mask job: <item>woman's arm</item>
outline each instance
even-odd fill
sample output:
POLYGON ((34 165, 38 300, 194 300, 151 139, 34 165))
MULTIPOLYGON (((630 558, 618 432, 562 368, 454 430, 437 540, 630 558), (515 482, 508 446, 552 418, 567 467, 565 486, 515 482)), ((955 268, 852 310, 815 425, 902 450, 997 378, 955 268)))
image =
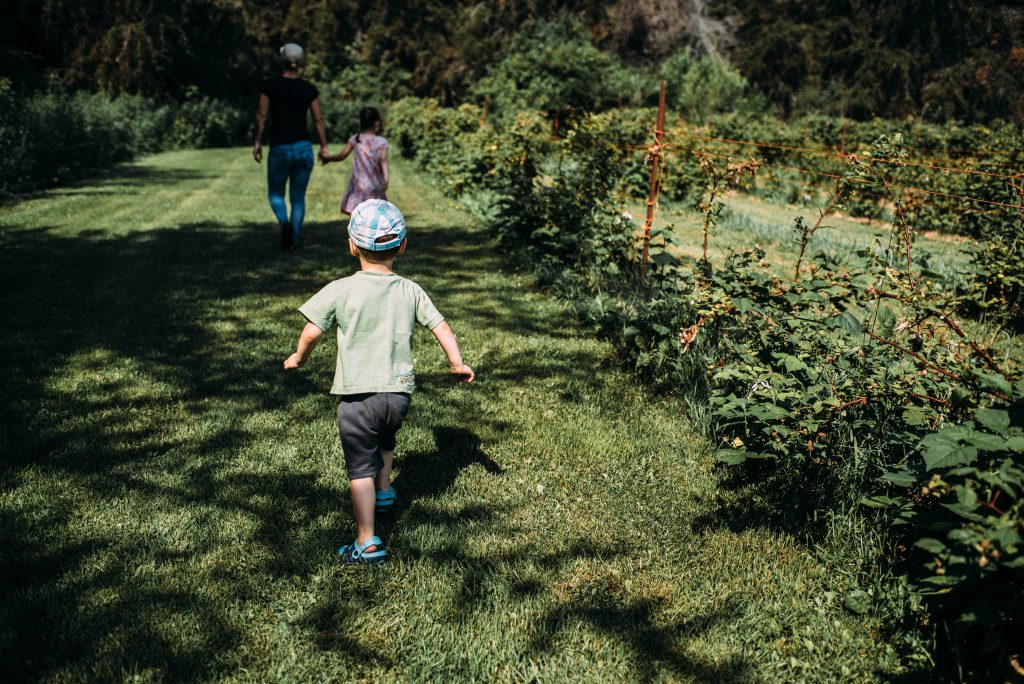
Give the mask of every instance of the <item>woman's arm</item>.
POLYGON ((261 162, 262 155, 261 140, 269 110, 269 97, 265 94, 261 93, 256 116, 256 129, 252 154, 254 159, 257 163, 261 162))
POLYGON ((312 114, 315 128, 320 144, 320 150, 318 156, 322 159, 329 154, 326 130, 318 96, 311 102, 309 107, 312 114))
POLYGON ((327 154, 320 156, 322 163, 326 163, 334 161, 342 161, 355 149, 351 143, 346 143, 341 152, 333 155, 327 154))
POLYGON ((383 181, 383 189, 387 190, 389 183, 389 167, 387 155, 387 148, 385 147, 380 156, 380 163, 383 181))

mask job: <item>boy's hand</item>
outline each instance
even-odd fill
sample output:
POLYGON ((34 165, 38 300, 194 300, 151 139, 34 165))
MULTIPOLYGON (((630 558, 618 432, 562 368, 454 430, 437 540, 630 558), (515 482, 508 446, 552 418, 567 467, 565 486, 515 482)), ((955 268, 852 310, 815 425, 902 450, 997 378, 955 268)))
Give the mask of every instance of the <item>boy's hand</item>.
POLYGON ((293 370, 303 366, 304 360, 298 353, 294 353, 285 360, 283 365, 285 370, 293 370))
POLYGON ((450 367, 450 373, 458 379, 465 382, 469 383, 473 381, 475 377, 474 371, 467 365, 461 364, 462 365, 450 367))

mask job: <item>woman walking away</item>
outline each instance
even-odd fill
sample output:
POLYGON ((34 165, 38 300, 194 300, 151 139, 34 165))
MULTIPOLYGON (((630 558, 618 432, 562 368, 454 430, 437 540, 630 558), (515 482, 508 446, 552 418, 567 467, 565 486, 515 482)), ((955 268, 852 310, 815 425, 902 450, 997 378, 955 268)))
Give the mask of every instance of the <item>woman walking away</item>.
POLYGON ((360 125, 360 132, 350 138, 341 152, 335 155, 320 154, 321 161, 326 164, 332 161, 341 161, 354 151, 352 173, 346 192, 341 201, 341 212, 350 215, 356 206, 368 199, 376 199, 387 200, 386 191, 388 187, 389 171, 387 156, 388 142, 379 134, 382 124, 382 120, 378 110, 372 107, 364 107, 359 111, 360 125))
POLYGON ((305 193, 314 164, 311 139, 307 125, 307 111, 311 113, 320 145, 320 157, 328 155, 326 131, 317 88, 299 76, 299 69, 304 63, 304 51, 298 44, 288 43, 280 49, 283 75, 265 80, 262 84, 257 114, 253 156, 258 164, 262 158, 261 140, 268 113, 270 117, 270 147, 267 170, 268 196, 271 207, 279 223, 281 249, 293 249, 298 246, 305 213, 305 193), (290 219, 284 197, 285 186, 289 184, 290 219))

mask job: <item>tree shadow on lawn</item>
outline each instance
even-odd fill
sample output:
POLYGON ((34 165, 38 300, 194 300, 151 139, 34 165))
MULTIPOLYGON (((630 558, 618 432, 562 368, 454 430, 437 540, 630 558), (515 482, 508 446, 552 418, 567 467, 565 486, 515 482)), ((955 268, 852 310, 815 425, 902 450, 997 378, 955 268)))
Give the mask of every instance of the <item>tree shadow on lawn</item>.
POLYGON ((706 512, 695 517, 691 524, 691 532, 698 534, 708 530, 725 529, 737 533, 760 529, 770 529, 790 534, 810 531, 806 514, 813 510, 813 506, 791 494, 789 489, 780 482, 776 462, 769 460, 764 461, 753 459, 739 466, 715 465, 719 475, 718 486, 723 493, 706 512))
POLYGON ((13 681, 43 677, 48 673, 106 671, 111 678, 154 667, 173 680, 203 679, 242 636, 211 597, 195 590, 197 571, 185 569, 192 560, 217 551, 216 533, 200 530, 180 553, 129 511, 145 502, 162 511, 211 507, 256 521, 248 542, 263 551, 228 572, 242 598, 255 596, 251 576, 311 573, 309 547, 317 545, 316 521, 338 509, 339 491, 325 485, 301 462, 284 473, 240 470, 237 455, 257 438, 243 423, 255 412, 279 412, 301 422, 314 416, 294 407, 326 391, 304 374, 286 376, 279 368, 303 322, 297 313, 287 339, 280 339, 229 305, 237 297, 298 301, 312 292, 304 280, 316 277, 316 264, 276 250, 273 230, 262 224, 225 225, 209 222, 132 234, 116 239, 59 235, 52 230, 11 231, 0 237, 0 285, 10 324, 0 334, 0 351, 9 362, 0 369, 0 442, 6 455, 0 467, 0 483, 11 496, 4 508, 5 549, 0 559, 3 580, 2 659, 13 681), (131 569, 149 564, 181 566, 182 579, 134 580, 131 569), (214 341, 210 326, 231 318, 240 331, 236 345, 214 341), (129 500, 125 534, 106 532, 117 517, 117 500, 129 500), (187 641, 176 641, 166 630, 175 621, 191 625, 187 641), (102 522, 97 528, 80 522, 95 516, 102 522), (75 370, 56 373, 70 363, 75 370))
MULTIPOLYGON (((0 466, 0 487, 23 501, 0 509, 8 533, 0 560, 3 594, 0 654, 13 679, 32 679, 59 672, 86 672, 95 666, 135 671, 155 666, 171 679, 203 679, 242 638, 224 614, 225 607, 165 581, 139 584, 126 568, 153 562, 180 564, 217 550, 216 534, 198 535, 179 558, 164 541, 133 533, 121 536, 82 524, 81 516, 112 515, 115 500, 149 501, 159 510, 210 507, 257 522, 246 539, 261 551, 234 568, 220 569, 207 577, 233 587, 224 600, 251 601, 261 594, 252 577, 308 576, 319 568, 335 534, 321 524, 346 504, 341 487, 326 486, 301 458, 286 473, 240 470, 238 454, 259 439, 245 423, 253 414, 281 414, 281 442, 288 442, 289 426, 318 420, 333 410, 325 381, 280 371, 281 360, 292 350, 303 319, 293 309, 330 280, 353 272, 355 263, 339 247, 340 221, 306 223, 303 247, 295 253, 280 253, 272 223, 225 224, 207 221, 102 239, 94 229, 70 237, 65 228, 45 227, 0 233, 0 288, 9 325, 0 332, 0 351, 8 361, 0 370, 0 443, 6 456, 0 466), (151 615, 189 616, 195 627, 187 645, 168 642, 151 615), (112 555, 123 560, 118 570, 92 571, 89 563, 112 555), (284 336, 265 320, 290 317, 284 336), (215 333, 223 324, 233 328, 234 334, 215 333), (93 604, 92 597, 108 594, 108 600, 93 604)), ((477 463, 497 473, 472 433, 440 429, 436 457, 404 462, 400 485, 413 497, 447 490, 459 469, 477 463), (448 471, 436 469, 445 456, 448 471)), ((407 275, 445 282, 452 268, 495 263, 475 231, 434 228, 420 234, 421 259, 407 259, 407 275)), ((478 314, 492 324, 541 333, 554 322, 536 315, 519 299, 507 309, 511 322, 496 320, 484 289, 478 314)), ((325 372, 332 362, 322 354, 315 360, 325 372)))
MULTIPOLYGON (((564 653, 580 630, 595 633, 620 645, 635 663, 637 681, 654 681, 666 675, 707 682, 757 682, 755 664, 740 654, 724 658, 714 665, 686 655, 686 641, 703 637, 719 625, 736 621, 743 607, 730 603, 710 613, 665 621, 663 600, 629 593, 623 586, 621 574, 598 570, 596 575, 581 582, 552 583, 543 577, 575 577, 580 562, 611 561, 627 552, 617 547, 604 547, 587 540, 514 551, 475 553, 463 542, 476 528, 500 526, 499 517, 507 519, 515 512, 477 504, 468 504, 454 511, 418 508, 402 522, 405 526, 443 529, 446 542, 425 548, 402 543, 391 548, 408 564, 427 564, 421 572, 457 577, 449 608, 434 607, 444 612, 434 617, 469 633, 478 628, 481 613, 494 615, 494 631, 480 638, 503 640, 515 654, 511 663, 507 652, 499 656, 504 666, 531 663, 550 668, 552 674, 567 665, 564 653), (540 612, 519 631, 501 615, 510 603, 521 604, 529 615, 540 602, 540 612)), ((315 633, 321 648, 363 661, 369 657, 377 666, 396 666, 402 645, 371 643, 373 637, 352 626, 345 616, 385 605, 393 588, 383 581, 359 581, 355 591, 337 591, 304 617, 301 623, 315 633)), ((511 538, 524 535, 525 530, 507 526, 500 534, 511 538)), ((450 670, 458 654, 447 654, 445 666, 450 670)))
MULTIPOLYGON (((555 542, 546 547, 482 553, 466 541, 475 531, 501 529, 499 536, 512 539, 531 532, 502 522, 515 517, 513 511, 490 504, 470 502, 454 510, 420 503, 445 493, 464 469, 479 465, 492 476, 504 476, 504 469, 486 454, 478 435, 461 427, 434 427, 435 448, 429 452, 404 454, 395 464, 401 471, 394 481, 400 503, 393 514, 379 518, 378 528, 389 542, 389 551, 404 563, 436 565, 438 573, 459 576, 446 620, 471 628, 478 613, 503 610, 495 598, 495 586, 503 588, 517 602, 554 595, 555 601, 522 634, 505 636, 517 645, 522 663, 560 658, 564 633, 579 625, 615 640, 634 656, 640 680, 653 680, 666 671, 702 681, 753 681, 753 666, 738 655, 714 666, 692 659, 680 652, 682 640, 698 637, 722 622, 733 621, 742 609, 734 605, 723 607, 713 615, 699 615, 665 624, 661 616, 663 606, 655 599, 630 595, 622 586, 619 574, 609 572, 577 585, 550 585, 544 577, 575 577, 578 561, 611 561, 629 552, 618 547, 602 546, 585 539, 567 544, 555 542), (410 539, 428 539, 427 545, 410 539)), ((359 581, 352 591, 336 591, 301 621, 316 636, 321 648, 381 667, 395 667, 400 648, 388 649, 368 642, 372 637, 352 628, 345 616, 384 603, 389 590, 385 582, 359 581)))
POLYGON ((694 518, 691 524, 691 532, 699 534, 707 530, 724 529, 737 533, 766 529, 782 533, 809 547, 827 535, 832 519, 826 512, 836 510, 840 483, 828 480, 832 473, 820 470, 816 473, 808 467, 789 465, 780 467, 779 461, 768 458, 749 460, 737 466, 716 465, 719 475, 718 486, 722 494, 706 512, 694 518))
POLYGON ((13 194, 0 195, 0 207, 12 206, 21 202, 55 199, 71 196, 83 196, 92 197, 137 194, 147 187, 167 185, 178 182, 219 178, 219 174, 205 173, 193 169, 181 168, 158 168, 138 163, 129 163, 116 166, 111 169, 87 170, 88 177, 81 176, 76 179, 63 181, 59 187, 42 188, 13 194))

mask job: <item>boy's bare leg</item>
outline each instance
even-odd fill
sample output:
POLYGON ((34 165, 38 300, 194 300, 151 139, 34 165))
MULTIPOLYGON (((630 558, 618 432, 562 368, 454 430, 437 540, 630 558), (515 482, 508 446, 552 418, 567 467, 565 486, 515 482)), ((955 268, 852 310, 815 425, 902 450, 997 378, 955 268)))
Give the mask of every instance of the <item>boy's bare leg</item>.
MULTIPOLYGON (((357 525, 357 544, 365 544, 375 534, 374 525, 375 506, 376 500, 374 482, 373 477, 350 480, 351 494, 354 514, 357 525)), ((369 551, 376 550, 376 547, 369 547, 369 551)))
POLYGON ((390 479, 394 454, 394 451, 389 451, 381 450, 381 455, 383 463, 383 467, 378 471, 375 477, 375 486, 377 491, 385 491, 391 488, 391 484, 390 479))

